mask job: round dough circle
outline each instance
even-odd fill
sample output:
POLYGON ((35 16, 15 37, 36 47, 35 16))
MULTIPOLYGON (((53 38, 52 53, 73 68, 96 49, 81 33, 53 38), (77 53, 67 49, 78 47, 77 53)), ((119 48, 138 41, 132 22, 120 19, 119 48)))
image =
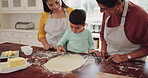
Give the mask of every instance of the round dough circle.
POLYGON ((44 65, 49 71, 64 72, 69 72, 76 69, 80 67, 84 64, 86 60, 80 55, 75 55, 77 54, 73 55, 62 55, 51 59, 45 64, 44 65))

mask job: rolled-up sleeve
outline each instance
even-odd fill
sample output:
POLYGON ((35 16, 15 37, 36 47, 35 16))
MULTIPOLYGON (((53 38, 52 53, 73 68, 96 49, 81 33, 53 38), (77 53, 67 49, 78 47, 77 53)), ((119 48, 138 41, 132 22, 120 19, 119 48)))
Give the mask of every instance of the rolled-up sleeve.
POLYGON ((38 28, 38 34, 37 32, 38 38, 39 41, 40 39, 41 38, 46 37, 46 33, 44 29, 46 21, 47 21, 48 17, 48 13, 43 12, 41 15, 38 28))

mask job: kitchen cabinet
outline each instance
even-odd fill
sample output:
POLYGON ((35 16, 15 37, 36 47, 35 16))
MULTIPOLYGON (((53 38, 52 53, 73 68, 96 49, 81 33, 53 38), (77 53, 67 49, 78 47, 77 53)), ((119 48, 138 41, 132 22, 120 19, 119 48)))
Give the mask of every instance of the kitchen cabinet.
POLYGON ((42 46, 40 42, 37 39, 37 30, 40 14, 41 13, 0 13, 0 43, 7 42, 11 42, 24 44, 28 45, 41 46, 42 46), (15 24, 18 22, 23 22, 21 21, 25 22, 23 21, 28 22, 32 22, 34 25, 34 29, 27 30, 15 29, 15 24))
POLYGON ((2 10, 6 10, 10 9, 10 1, 6 0, 0 0, 0 5, 1 3, 0 8, 2 10))
POLYGON ((30 12, 38 11, 41 12, 43 8, 42 5, 42 0, 0 0, 0 2, 1 6, 0 4, 1 13, 15 13, 13 12, 17 13, 22 12, 24 13, 29 11, 30 12))
POLYGON ((24 44, 34 46, 40 46, 41 48, 42 44, 37 40, 37 31, 36 30, 32 31, 28 30, 20 30, 12 29, 14 30, 10 29, 0 29, 0 43, 7 42, 11 42, 24 44))
POLYGON ((24 0, 26 1, 25 6, 26 8, 24 9, 31 10, 42 10, 43 9, 42 4, 42 0, 24 0))
POLYGON ((43 13, 42 0, 0 0, 0 43, 7 42, 23 43, 26 44, 31 45, 35 45, 39 46, 40 44, 37 39, 37 28, 39 20, 40 14, 42 11, 43 13), (16 30, 15 28, 15 24, 18 22, 33 22, 35 26, 35 29, 33 30, 16 30))

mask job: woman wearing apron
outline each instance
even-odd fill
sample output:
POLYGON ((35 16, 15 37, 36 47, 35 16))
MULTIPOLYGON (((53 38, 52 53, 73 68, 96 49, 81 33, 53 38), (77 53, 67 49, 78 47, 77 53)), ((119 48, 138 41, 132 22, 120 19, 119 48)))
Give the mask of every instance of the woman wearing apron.
POLYGON ((43 44, 43 48, 46 50, 53 48, 55 48, 56 50, 57 43, 67 29, 70 28, 69 17, 70 14, 73 9, 68 7, 62 0, 43 0, 44 10, 46 12, 43 12, 40 18, 40 21, 38 29, 38 37, 39 41, 43 44))
POLYGON ((109 55, 109 58, 107 58, 108 62, 110 60, 114 62, 119 63, 134 59, 139 60, 144 60, 145 58, 148 54, 148 15, 146 11, 145 11, 140 7, 136 5, 129 1, 125 0, 96 0, 100 8, 100 12, 103 12, 103 19, 101 33, 101 40, 102 44, 101 51, 97 53, 98 56, 103 57, 109 55))

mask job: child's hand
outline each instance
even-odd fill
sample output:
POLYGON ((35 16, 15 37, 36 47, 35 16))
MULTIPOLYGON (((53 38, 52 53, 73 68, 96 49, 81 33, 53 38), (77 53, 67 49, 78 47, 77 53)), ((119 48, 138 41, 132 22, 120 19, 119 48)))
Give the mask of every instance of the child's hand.
POLYGON ((97 51, 93 49, 91 49, 87 52, 90 53, 95 53, 97 51))
POLYGON ((66 51, 62 46, 58 45, 57 48, 57 53, 59 54, 63 53, 61 51, 67 52, 66 51))

